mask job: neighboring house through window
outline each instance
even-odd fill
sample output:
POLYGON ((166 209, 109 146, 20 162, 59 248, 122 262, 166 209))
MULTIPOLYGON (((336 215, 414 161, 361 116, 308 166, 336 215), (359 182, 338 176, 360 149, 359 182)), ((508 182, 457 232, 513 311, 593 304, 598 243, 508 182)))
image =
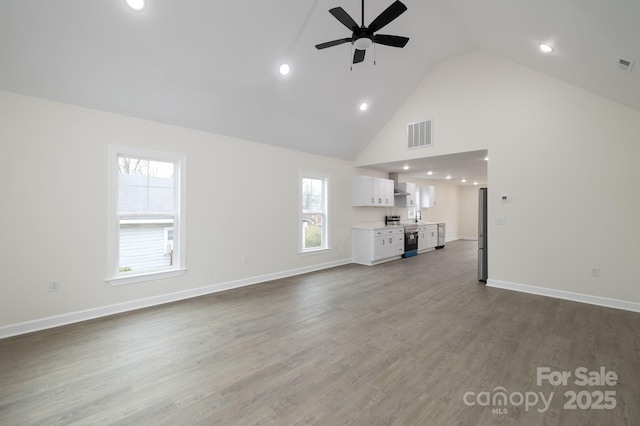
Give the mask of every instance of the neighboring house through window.
POLYGON ((311 173, 301 172, 301 179, 301 252, 307 252, 320 250, 328 248, 328 183, 329 179, 328 176, 311 173))
POLYGON ((109 150, 110 176, 109 273, 108 281, 113 284, 123 284, 184 274, 186 237, 185 191, 186 161, 183 155, 111 145, 109 150))

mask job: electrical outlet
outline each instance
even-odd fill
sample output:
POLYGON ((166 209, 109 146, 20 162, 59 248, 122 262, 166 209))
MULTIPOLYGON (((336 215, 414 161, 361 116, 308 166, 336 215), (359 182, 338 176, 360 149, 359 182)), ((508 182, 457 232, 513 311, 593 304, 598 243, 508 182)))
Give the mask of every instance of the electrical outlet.
POLYGON ((56 292, 60 291, 60 283, 58 280, 54 280, 49 282, 49 292, 56 292))
POLYGON ((246 264, 247 263, 249 262, 249 256, 247 255, 243 255, 242 260, 242 262, 246 264))
POLYGON ((600 275, 600 268, 598 267, 592 267, 591 270, 591 276, 594 277, 599 277, 600 275))

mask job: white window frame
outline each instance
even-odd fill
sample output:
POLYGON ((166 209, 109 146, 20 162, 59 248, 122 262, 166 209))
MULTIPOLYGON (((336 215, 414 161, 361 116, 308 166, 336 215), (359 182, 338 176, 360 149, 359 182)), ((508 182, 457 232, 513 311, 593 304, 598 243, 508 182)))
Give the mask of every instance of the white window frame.
POLYGON ((181 154, 116 145, 109 145, 108 150, 108 262, 107 282, 112 285, 121 285, 180 276, 186 272, 186 238, 187 234, 186 211, 186 156, 181 154), (119 156, 130 156, 136 158, 169 162, 174 162, 176 203, 173 227, 173 265, 167 267, 157 271, 146 271, 138 273, 125 273, 119 272, 119 223, 118 204, 119 182, 119 156))
POLYGON ((330 178, 328 174, 313 172, 301 171, 299 177, 298 185, 299 197, 298 205, 299 211, 299 254, 310 254, 323 252, 330 249, 330 245, 329 236, 330 236, 329 199, 330 178), (302 182, 304 178, 313 179, 318 179, 323 181, 323 215, 322 240, 324 244, 320 247, 310 248, 304 248, 304 239, 303 218, 304 214, 302 210, 302 200, 303 196, 302 189, 302 182))

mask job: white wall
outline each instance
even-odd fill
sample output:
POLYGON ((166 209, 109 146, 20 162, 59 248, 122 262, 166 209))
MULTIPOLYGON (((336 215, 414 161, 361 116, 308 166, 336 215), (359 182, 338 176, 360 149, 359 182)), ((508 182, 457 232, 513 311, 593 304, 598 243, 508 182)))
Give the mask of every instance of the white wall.
POLYGON ((113 305, 278 273, 316 268, 351 260, 351 181, 356 172, 351 163, 226 137, 82 108, 4 92, 0 92, 0 195, 3 207, 0 211, 3 233, 0 261, 2 273, 2 296, 0 300, 0 334, 4 326, 113 305), (187 154, 188 168, 188 221, 187 272, 183 277, 114 287, 105 282, 107 263, 107 144, 118 144, 187 154), (321 255, 298 255, 299 192, 298 183, 300 169, 330 174, 331 250, 321 255), (49 280, 60 280, 61 292, 48 293, 49 280), (242 264, 242 255, 249 255, 249 264, 242 264))
POLYGON ((477 186, 459 186, 459 215, 458 220, 459 228, 459 237, 462 239, 477 239, 478 235, 478 215, 479 187, 477 186))
POLYGON ((439 64, 426 78, 356 161, 357 167, 426 156, 426 150, 407 150, 405 146, 406 123, 432 118, 434 126, 434 146, 427 151, 430 156, 485 149, 490 153, 488 186, 491 190, 489 204, 489 279, 491 283, 540 288, 561 296, 566 293, 604 299, 609 298, 632 303, 635 310, 640 306, 636 265, 640 250, 640 227, 637 222, 640 200, 636 194, 640 171, 636 164, 640 155, 640 112, 539 73, 484 51, 475 51, 439 64), (498 196, 503 193, 511 194, 510 203, 500 203, 498 196), (600 267, 600 278, 592 278, 590 274, 592 266, 600 267), (504 216, 506 224, 499 227, 494 220, 504 216))

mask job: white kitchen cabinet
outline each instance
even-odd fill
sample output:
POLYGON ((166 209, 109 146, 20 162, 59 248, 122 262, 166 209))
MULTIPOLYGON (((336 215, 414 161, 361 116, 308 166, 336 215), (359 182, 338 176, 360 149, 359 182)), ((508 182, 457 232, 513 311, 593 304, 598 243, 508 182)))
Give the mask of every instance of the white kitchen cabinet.
POLYGON ((355 176, 352 181, 352 206, 375 206, 375 199, 374 178, 369 176, 355 176))
POLYGON ((437 246, 438 238, 438 228, 436 224, 432 225, 427 225, 426 234, 426 236, 425 249, 429 249, 434 248, 437 246))
POLYGON ((404 196, 404 195, 396 197, 396 207, 416 207, 416 196, 417 188, 416 184, 412 183, 404 182, 399 182, 398 185, 398 189, 402 191, 406 192, 410 195, 404 196))
POLYGON ((372 265, 400 258, 404 251, 404 228, 397 228, 366 229, 353 229, 352 241, 353 245, 353 262, 366 265, 372 265))
POLYGON ((391 207, 394 205, 393 192, 393 181, 388 179, 377 178, 369 176, 358 176, 353 178, 352 185, 352 206, 359 206, 391 207))
POLYGON ((373 242, 374 246, 373 256, 371 260, 376 261, 384 258, 385 256, 385 252, 384 247, 385 249, 384 241, 385 243, 385 237, 381 235, 380 236, 376 235, 375 234, 373 242))
POLYGON ((399 230, 395 229, 393 230, 388 230, 384 232, 383 243, 384 258, 392 258, 404 254, 404 229, 399 230))
POLYGON ((418 252, 421 252, 434 249, 437 245, 438 239, 438 231, 437 224, 430 225, 420 225, 418 229, 419 234, 418 243, 418 252))
POLYGON ((423 252, 426 248, 426 232, 427 226, 425 225, 420 225, 418 228, 418 252, 423 252))
POLYGON ((395 205, 394 198, 394 184, 393 180, 385 179, 378 179, 383 182, 381 188, 383 197, 382 200, 382 205, 386 207, 392 207, 395 205))
POLYGON ((420 186, 420 207, 425 208, 430 208, 435 206, 435 186, 420 186))

